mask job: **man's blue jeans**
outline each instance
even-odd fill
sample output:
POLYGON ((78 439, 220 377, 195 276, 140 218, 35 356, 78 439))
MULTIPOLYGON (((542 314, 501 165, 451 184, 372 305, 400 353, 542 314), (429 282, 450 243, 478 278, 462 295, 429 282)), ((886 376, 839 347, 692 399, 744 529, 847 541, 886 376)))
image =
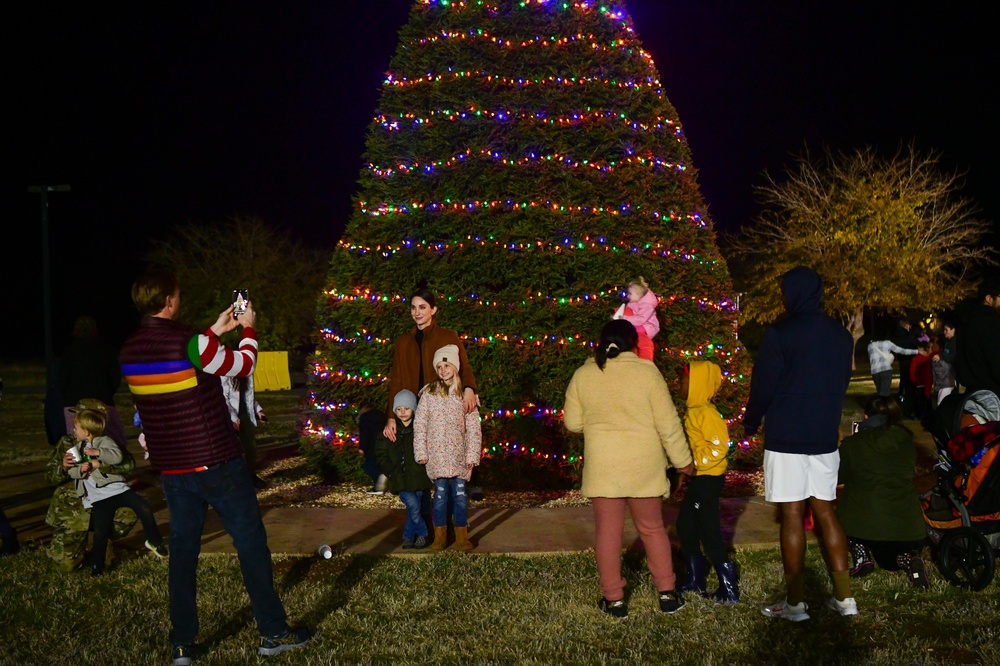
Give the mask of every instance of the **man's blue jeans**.
POLYGON ((453 524, 457 527, 465 527, 468 523, 467 515, 468 505, 468 496, 466 490, 466 481, 458 477, 440 478, 434 480, 435 487, 433 503, 433 522, 436 527, 447 526, 448 510, 449 496, 453 503, 453 524))
POLYGON ((407 519, 403 534, 403 539, 413 539, 418 536, 428 536, 428 530, 421 511, 423 497, 427 491, 399 491, 399 497, 406 507, 407 519))
POLYGON ((273 636, 287 629, 287 615, 274 588, 271 555, 267 543, 267 538, 251 477, 242 457, 213 467, 205 471, 160 476, 170 516, 169 598, 172 629, 169 637, 173 645, 191 645, 199 631, 196 600, 196 573, 203 529, 208 506, 212 506, 236 548, 243 578, 259 632, 263 636, 273 636))

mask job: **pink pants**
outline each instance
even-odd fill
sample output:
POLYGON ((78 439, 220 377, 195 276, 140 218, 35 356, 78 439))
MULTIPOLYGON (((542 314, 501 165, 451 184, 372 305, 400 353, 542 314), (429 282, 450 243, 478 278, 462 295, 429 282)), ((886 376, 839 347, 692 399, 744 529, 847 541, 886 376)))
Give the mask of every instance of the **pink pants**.
POLYGON ((605 599, 613 602, 623 598, 626 582, 621 573, 621 554, 626 504, 644 545, 648 567, 657 591, 666 591, 675 589, 676 578, 672 566, 671 546, 662 518, 662 501, 661 497, 643 498, 606 498, 596 497, 592 499, 595 516, 595 553, 601 591, 605 599))

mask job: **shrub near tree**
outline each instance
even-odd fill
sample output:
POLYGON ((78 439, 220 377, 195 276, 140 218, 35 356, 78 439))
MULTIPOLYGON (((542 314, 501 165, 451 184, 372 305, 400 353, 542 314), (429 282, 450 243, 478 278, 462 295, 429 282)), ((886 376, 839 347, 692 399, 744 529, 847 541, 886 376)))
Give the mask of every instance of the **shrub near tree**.
POLYGON ((214 322, 220 312, 231 302, 233 289, 246 288, 257 312, 257 335, 262 351, 297 350, 310 343, 313 337, 315 292, 323 285, 326 258, 323 250, 305 246, 257 218, 236 217, 227 221, 207 224, 190 223, 174 229, 168 238, 155 241, 147 260, 152 266, 169 268, 175 271, 182 287, 180 319, 200 329, 214 322))
POLYGON ((317 313, 322 338, 313 361, 312 395, 315 405, 306 427, 313 446, 324 452, 352 450, 357 407, 366 402, 385 409, 393 340, 412 327, 408 298, 415 286, 426 285, 439 296, 438 323, 462 335, 480 387, 486 455, 482 468, 485 482, 502 476, 507 484, 539 485, 573 481, 582 441, 567 438, 559 422, 564 392, 574 370, 592 354, 592 341, 625 297, 628 283, 644 275, 660 298, 656 361, 671 383, 685 359, 707 356, 720 364, 728 378, 718 403, 727 418, 738 416, 744 400, 743 356, 735 339, 735 315, 728 269, 719 252, 678 116, 666 97, 655 68, 620 3, 570 2, 449 2, 417 0, 400 37, 367 138, 367 151, 352 219, 334 255, 317 313))

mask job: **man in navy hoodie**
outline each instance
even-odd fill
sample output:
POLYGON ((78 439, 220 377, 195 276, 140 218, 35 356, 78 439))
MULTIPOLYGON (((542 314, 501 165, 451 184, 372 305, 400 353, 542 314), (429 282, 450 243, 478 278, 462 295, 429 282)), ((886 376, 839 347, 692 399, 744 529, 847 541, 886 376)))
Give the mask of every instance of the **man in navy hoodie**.
POLYGON ((763 421, 766 426, 764 461, 766 501, 777 503, 781 514, 780 539, 787 593, 784 599, 762 606, 764 615, 798 622, 809 618, 804 600, 805 507, 808 500, 832 569, 834 594, 827 605, 842 615, 857 615, 857 606, 850 593, 847 541, 834 511, 839 464, 839 431, 843 401, 851 376, 854 341, 844 326, 822 312, 822 278, 810 268, 799 266, 782 276, 782 292, 788 316, 767 328, 754 363, 750 394, 744 419, 745 435, 754 436, 763 421))

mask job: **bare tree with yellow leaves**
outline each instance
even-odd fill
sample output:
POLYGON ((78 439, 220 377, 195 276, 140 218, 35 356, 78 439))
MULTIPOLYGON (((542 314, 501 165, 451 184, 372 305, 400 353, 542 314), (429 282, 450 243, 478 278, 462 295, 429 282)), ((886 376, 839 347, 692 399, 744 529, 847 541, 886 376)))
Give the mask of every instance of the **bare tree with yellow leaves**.
POLYGON ((745 277, 741 319, 769 323, 784 311, 780 289, 780 275, 798 265, 810 266, 823 277, 825 286, 824 306, 829 315, 840 318, 857 342, 864 333, 863 316, 865 307, 895 314, 913 306, 932 310, 950 307, 976 288, 975 266, 996 264, 994 248, 983 243, 991 226, 977 217, 974 202, 959 195, 963 174, 941 170, 939 152, 922 154, 911 143, 889 159, 879 158, 872 147, 841 154, 826 150, 818 161, 806 153, 796 159, 781 181, 766 173, 767 184, 757 188, 765 208, 754 224, 728 240, 733 256, 740 256, 745 277))

